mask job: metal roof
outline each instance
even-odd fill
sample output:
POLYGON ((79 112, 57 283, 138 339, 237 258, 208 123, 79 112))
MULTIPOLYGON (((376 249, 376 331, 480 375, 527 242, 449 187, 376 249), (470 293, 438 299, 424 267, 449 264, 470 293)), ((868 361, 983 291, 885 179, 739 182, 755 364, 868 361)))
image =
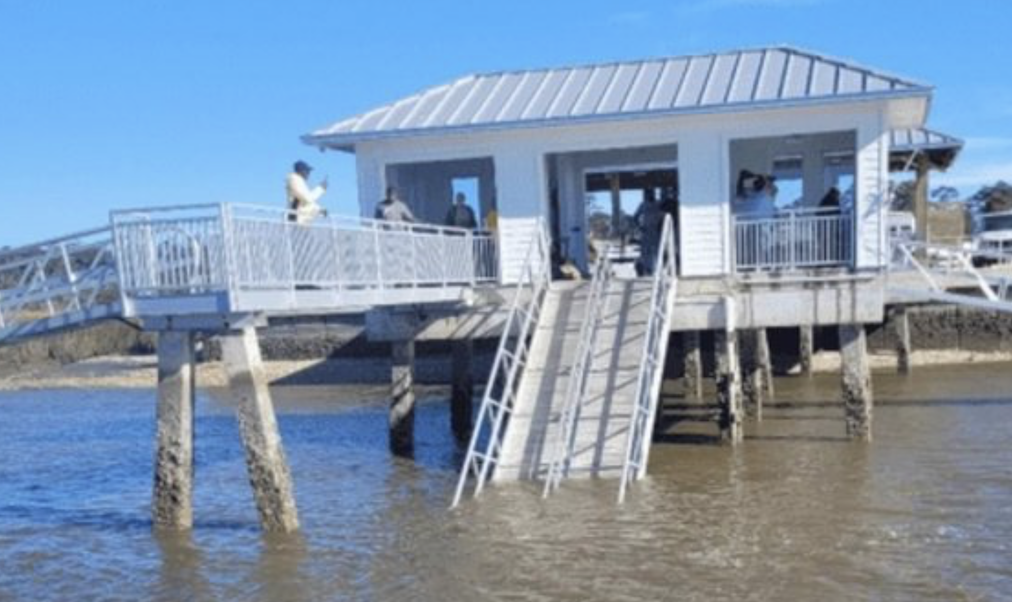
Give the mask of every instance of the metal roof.
POLYGON ((890 170, 895 171, 907 171, 913 168, 918 157, 926 159, 929 167, 943 171, 948 169, 954 162, 962 149, 964 144, 962 140, 945 134, 922 128, 914 129, 895 129, 890 132, 890 170))
POLYGON ((931 87, 846 61, 788 47, 773 47, 702 55, 467 76, 448 84, 435 87, 307 134, 302 140, 313 145, 347 148, 358 141, 382 137, 493 128, 517 127, 691 112, 706 112, 814 102, 841 101, 867 97, 929 95, 931 87))
POLYGON ((890 148, 892 152, 927 150, 960 150, 964 144, 962 140, 945 134, 922 128, 915 129, 897 129, 890 131, 891 141, 890 148))

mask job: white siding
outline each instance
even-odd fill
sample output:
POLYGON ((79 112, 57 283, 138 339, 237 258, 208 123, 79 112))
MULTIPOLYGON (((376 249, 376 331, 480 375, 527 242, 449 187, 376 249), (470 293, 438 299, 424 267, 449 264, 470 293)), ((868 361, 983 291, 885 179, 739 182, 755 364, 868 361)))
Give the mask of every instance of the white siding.
POLYGON ((520 279, 528 253, 531 242, 537 234, 540 221, 538 218, 499 218, 499 238, 501 281, 507 284, 515 283, 520 279))
POLYGON ((884 216, 888 209, 887 203, 888 163, 888 130, 882 127, 880 120, 875 120, 861 127, 858 131, 858 150, 856 160, 856 182, 857 186, 856 209, 858 236, 856 264, 858 268, 876 268, 884 265, 886 260, 886 252, 884 216))
POLYGON ((726 175, 723 167, 724 141, 718 136, 711 133, 699 133, 682 139, 679 144, 679 174, 680 182, 679 241, 682 275, 691 277, 724 273, 725 237, 726 175))

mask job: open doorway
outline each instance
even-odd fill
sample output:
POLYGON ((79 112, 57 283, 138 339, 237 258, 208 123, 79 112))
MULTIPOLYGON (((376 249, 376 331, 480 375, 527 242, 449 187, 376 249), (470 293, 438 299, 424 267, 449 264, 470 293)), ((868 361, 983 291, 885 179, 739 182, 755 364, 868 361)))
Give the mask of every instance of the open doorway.
POLYGON ((553 249, 560 261, 572 261, 581 271, 588 272, 598 249, 608 242, 614 242, 611 255, 630 270, 634 270, 641 239, 635 224, 636 211, 645 198, 667 203, 673 215, 677 216, 678 194, 678 150, 675 144, 578 151, 546 155, 547 191, 546 213, 550 219, 553 249))
POLYGON ((588 265, 607 250, 618 275, 630 277, 648 275, 652 261, 644 261, 646 255, 656 255, 663 215, 669 215, 677 221, 678 209, 678 172, 674 166, 643 166, 587 170, 584 177, 586 233, 588 249, 588 265), (654 208, 648 209, 647 204, 654 204, 654 208))

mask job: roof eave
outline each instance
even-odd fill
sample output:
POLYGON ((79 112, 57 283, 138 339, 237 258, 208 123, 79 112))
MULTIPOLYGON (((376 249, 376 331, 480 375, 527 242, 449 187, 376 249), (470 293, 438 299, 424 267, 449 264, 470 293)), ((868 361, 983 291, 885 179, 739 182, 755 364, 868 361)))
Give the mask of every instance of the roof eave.
POLYGON ((605 115, 590 115, 583 117, 567 117, 454 126, 444 126, 436 128, 416 128, 396 130, 317 135, 311 134, 302 135, 301 139, 305 144, 321 148, 354 152, 354 145, 363 142, 401 138, 490 132, 511 129, 527 129, 581 125, 589 123, 634 121, 675 116, 691 116, 750 112, 763 110, 802 107, 830 106, 844 104, 862 104, 902 98, 923 98, 930 102, 934 87, 927 87, 854 94, 820 98, 782 99, 756 102, 652 111, 643 111, 605 115))

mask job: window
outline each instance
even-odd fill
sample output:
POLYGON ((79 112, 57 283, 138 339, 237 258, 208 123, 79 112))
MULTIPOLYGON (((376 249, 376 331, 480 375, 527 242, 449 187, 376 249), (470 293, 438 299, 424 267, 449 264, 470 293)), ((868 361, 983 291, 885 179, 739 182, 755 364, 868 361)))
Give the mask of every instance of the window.
POLYGON ((803 168, 803 160, 801 156, 783 156, 774 158, 772 174, 775 179, 776 192, 775 203, 777 209, 797 209, 804 205, 803 168))
POLYGON ((842 211, 852 209, 855 196, 855 183, 854 154, 850 152, 839 152, 837 153, 825 153, 824 158, 824 193, 828 192, 835 187, 840 193, 840 205, 842 211))

